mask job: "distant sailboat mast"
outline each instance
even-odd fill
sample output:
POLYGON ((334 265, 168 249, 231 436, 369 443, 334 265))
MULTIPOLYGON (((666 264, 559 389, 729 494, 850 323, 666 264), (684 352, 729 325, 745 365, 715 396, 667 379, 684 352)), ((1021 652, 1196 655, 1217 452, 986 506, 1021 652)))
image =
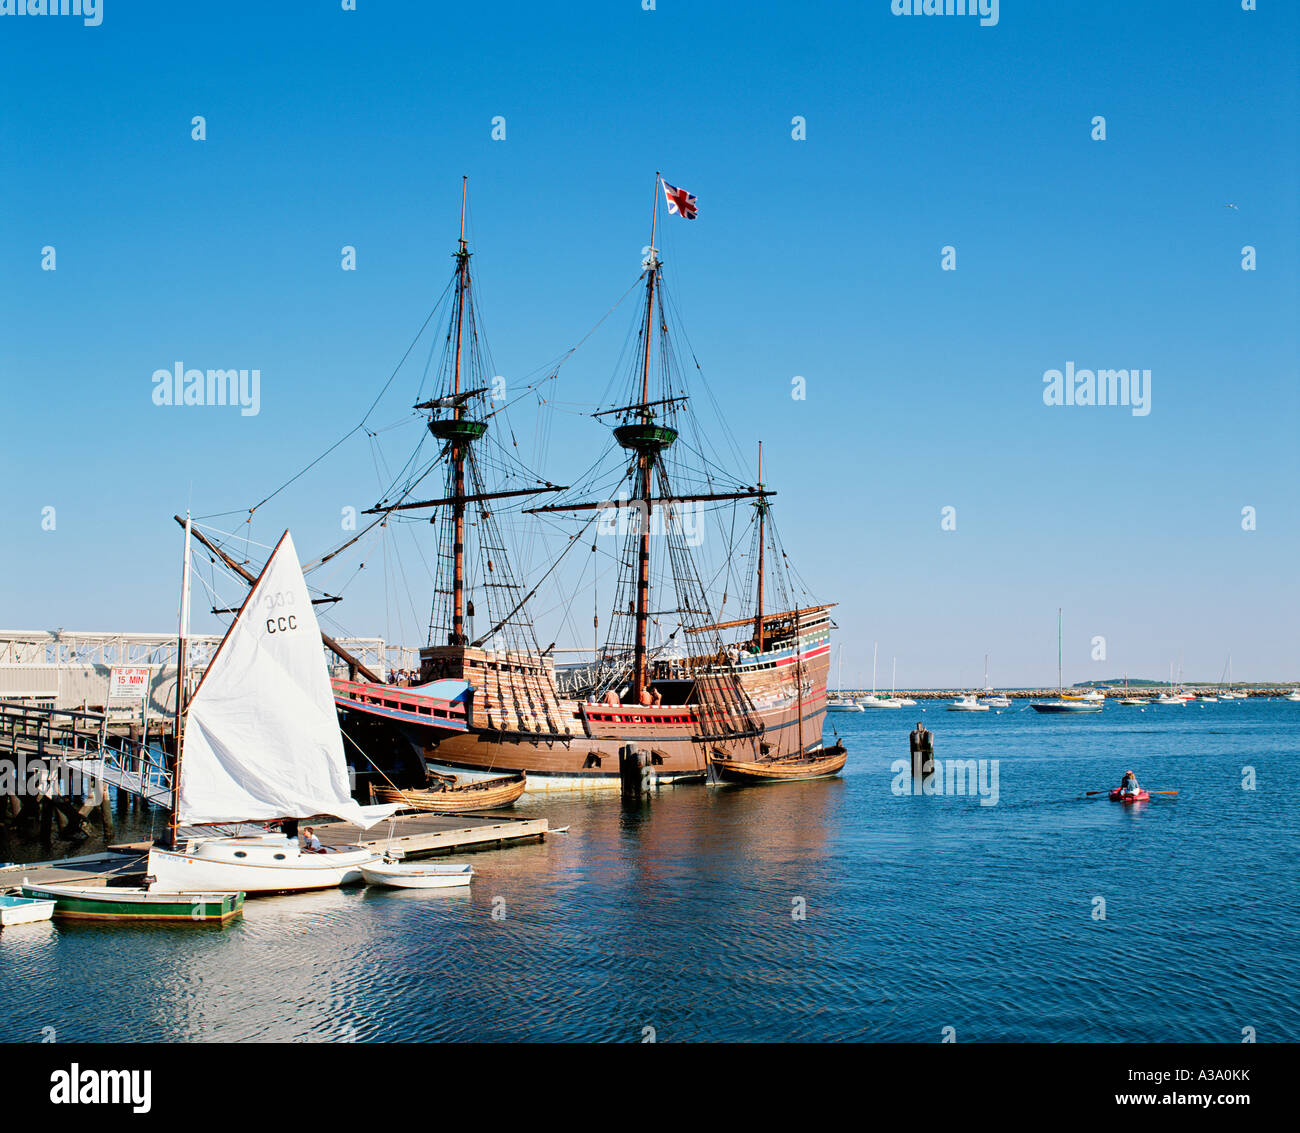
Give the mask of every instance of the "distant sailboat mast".
POLYGON ((1064 693, 1063 675, 1062 644, 1062 608, 1058 606, 1058 691, 1064 693))

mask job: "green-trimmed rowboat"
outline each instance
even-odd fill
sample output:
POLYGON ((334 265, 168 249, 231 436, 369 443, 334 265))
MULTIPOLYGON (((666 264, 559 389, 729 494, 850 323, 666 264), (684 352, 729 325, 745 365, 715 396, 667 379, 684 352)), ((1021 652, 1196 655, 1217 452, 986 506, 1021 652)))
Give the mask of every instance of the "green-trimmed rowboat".
POLYGON ((245 893, 200 893, 154 892, 143 888, 77 885, 36 886, 24 884, 21 892, 25 898, 55 900, 54 918, 114 921, 148 921, 223 925, 242 914, 245 893))

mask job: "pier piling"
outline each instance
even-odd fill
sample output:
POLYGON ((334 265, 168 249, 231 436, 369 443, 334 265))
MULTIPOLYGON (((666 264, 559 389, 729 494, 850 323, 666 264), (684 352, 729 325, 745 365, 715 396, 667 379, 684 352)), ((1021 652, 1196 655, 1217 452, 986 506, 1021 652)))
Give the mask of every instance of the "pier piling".
POLYGON ((642 756, 634 742, 619 749, 619 767, 622 798, 629 800, 640 801, 648 787, 648 768, 642 766, 642 756))
POLYGON ((933 734, 925 728, 922 722, 918 721, 915 729, 909 736, 912 775, 915 779, 920 780, 933 771, 933 734))

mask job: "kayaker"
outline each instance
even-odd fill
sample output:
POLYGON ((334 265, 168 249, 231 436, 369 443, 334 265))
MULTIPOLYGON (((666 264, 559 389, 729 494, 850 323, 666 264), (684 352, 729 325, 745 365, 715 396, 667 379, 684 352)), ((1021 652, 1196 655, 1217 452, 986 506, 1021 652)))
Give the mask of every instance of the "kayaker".
POLYGON ((1140 789, 1137 778, 1132 770, 1125 771, 1125 773, 1120 785, 1120 791, 1124 793, 1137 793, 1140 789))

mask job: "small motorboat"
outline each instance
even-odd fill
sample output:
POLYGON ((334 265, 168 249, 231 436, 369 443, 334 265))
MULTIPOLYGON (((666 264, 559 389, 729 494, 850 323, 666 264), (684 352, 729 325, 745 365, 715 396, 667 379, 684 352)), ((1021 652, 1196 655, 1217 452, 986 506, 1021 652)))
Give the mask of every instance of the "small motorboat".
POLYGON ((989 712, 989 704, 981 703, 974 694, 968 694, 959 697, 947 705, 947 710, 952 711, 979 712, 989 712))
POLYGON ((362 866, 361 871, 367 884, 384 887, 418 889, 445 888, 469 885, 474 875, 472 865, 446 865, 402 862, 386 858, 362 866))
POLYGON ((1136 791, 1114 788, 1109 793, 1109 798, 1113 801, 1120 801, 1127 804, 1148 801, 1150 797, 1149 792, 1143 788, 1136 791))
POLYGON ((55 910, 56 901, 48 899, 42 899, 11 895, 2 895, 0 899, 0 926, 7 927, 50 920, 55 910))

